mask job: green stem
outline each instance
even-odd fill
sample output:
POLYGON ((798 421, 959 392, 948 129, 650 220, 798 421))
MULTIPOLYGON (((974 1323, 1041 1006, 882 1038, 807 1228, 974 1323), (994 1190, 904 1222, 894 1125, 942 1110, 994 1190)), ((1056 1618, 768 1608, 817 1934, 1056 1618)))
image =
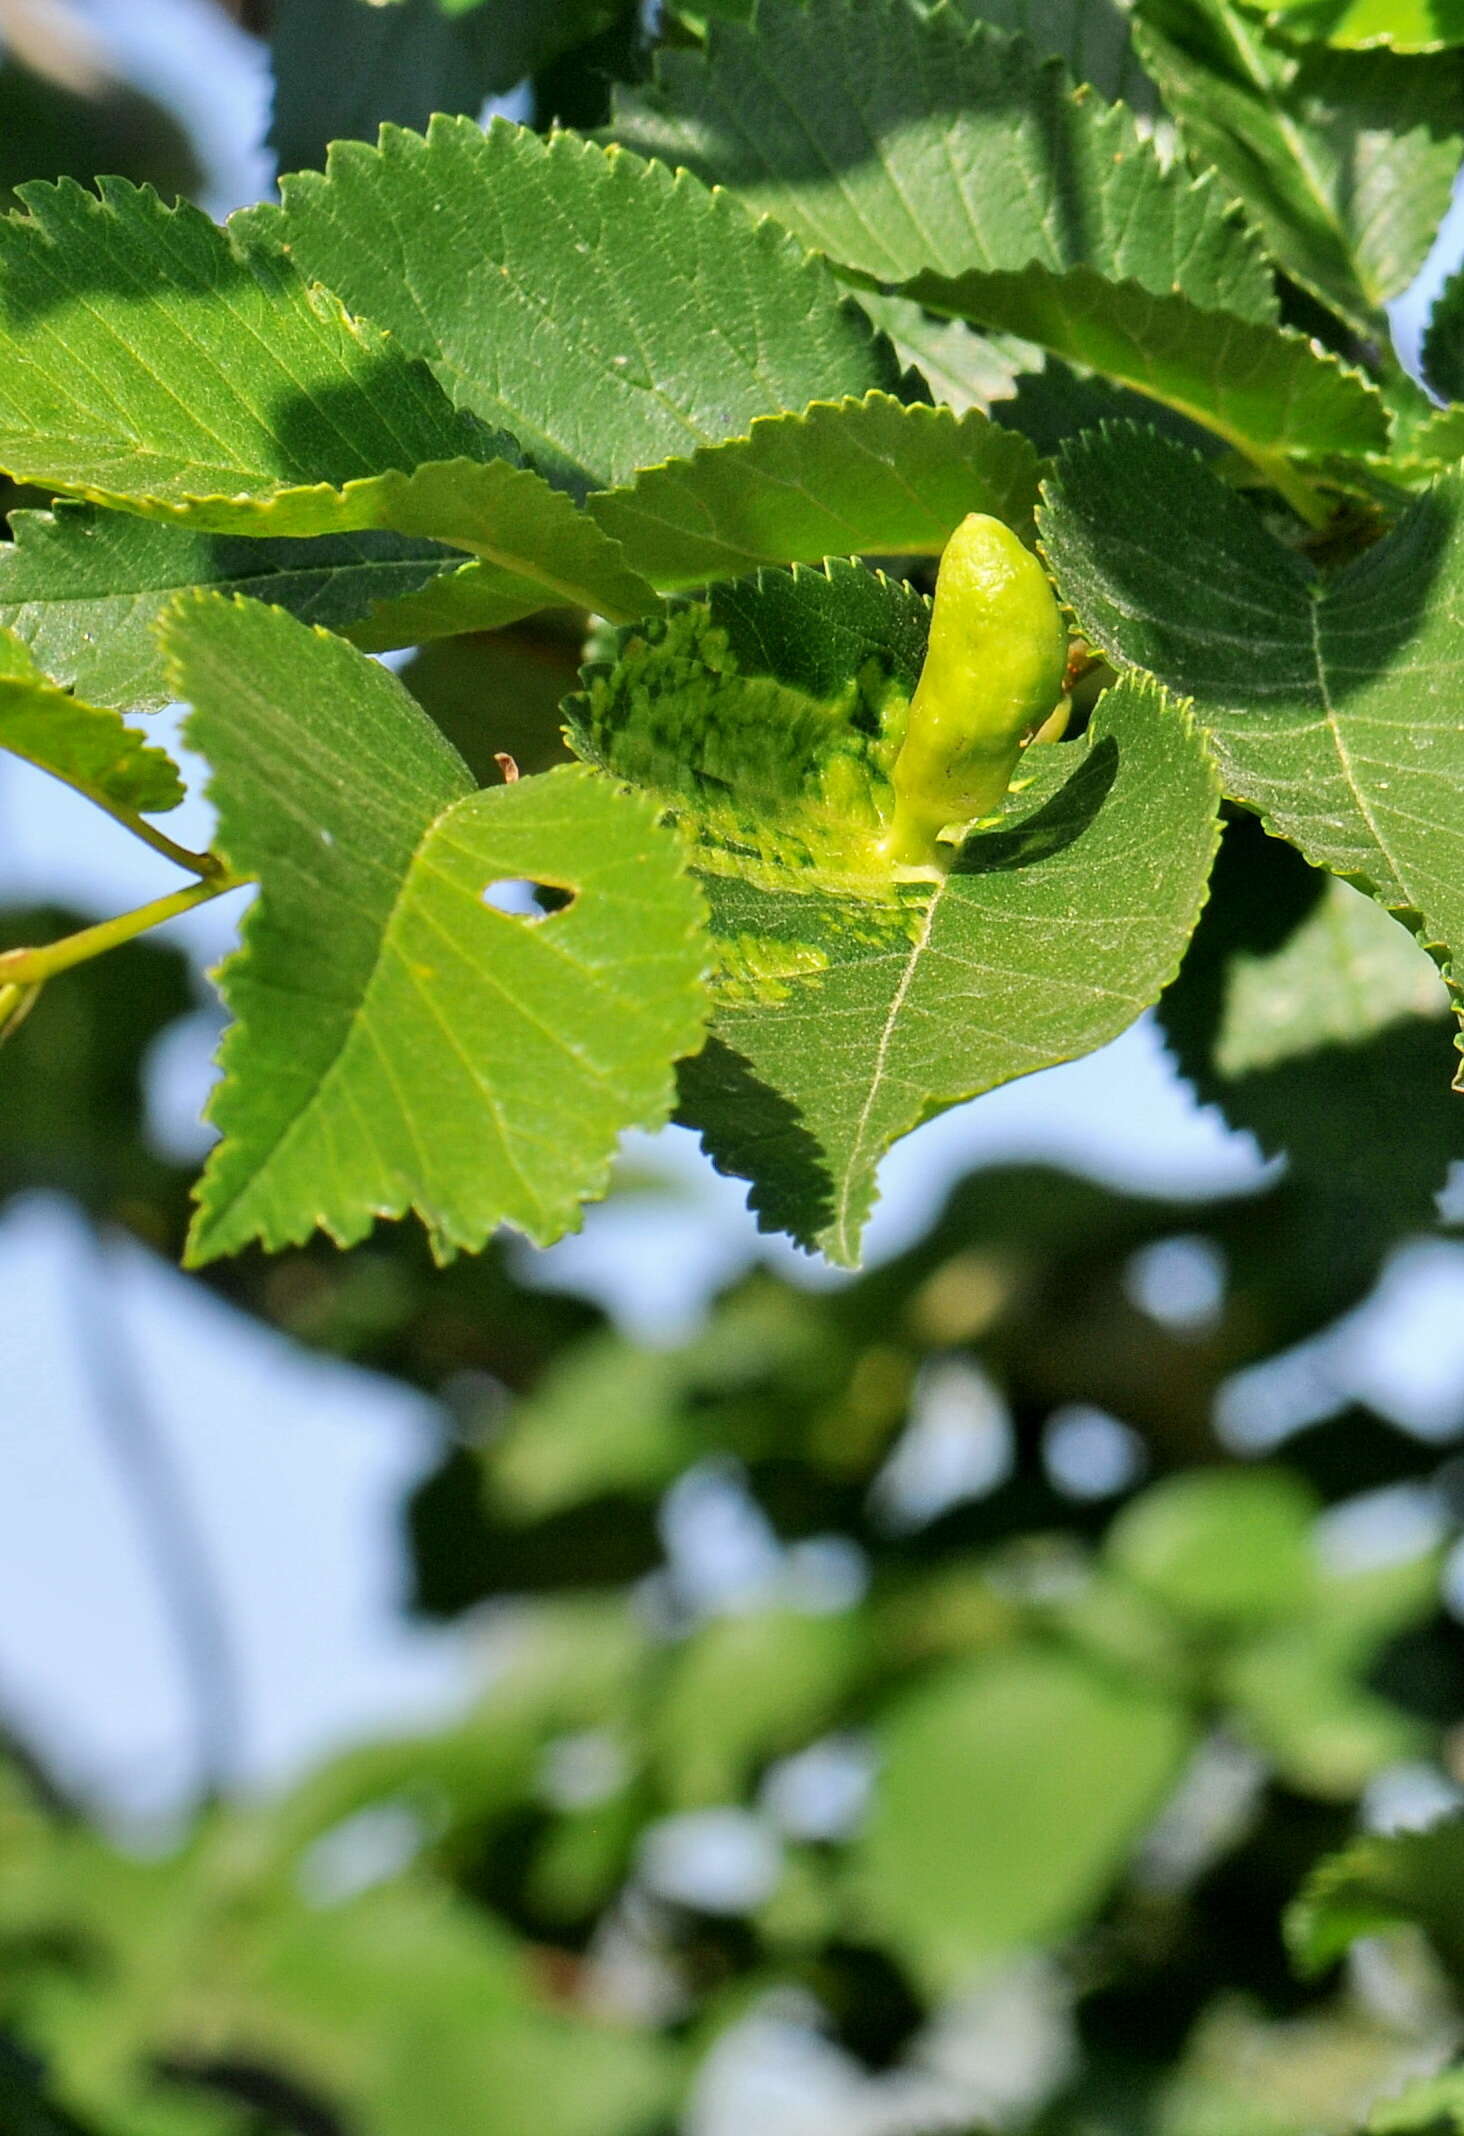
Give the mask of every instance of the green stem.
POLYGON ((78 788, 91 800, 142 841, 176 865, 207 881, 225 874, 222 862, 213 853, 199 853, 182 846, 136 812, 87 789, 78 788))
POLYGON ((1332 513, 1326 502, 1305 478, 1290 465, 1283 455, 1273 455, 1251 451, 1248 455, 1267 483, 1278 492, 1309 527, 1319 530, 1327 526, 1332 513))
MULTIPOLYGON (((20 948, 0 955, 0 990, 36 987, 57 973, 91 959, 219 895, 241 886, 243 879, 220 875, 200 882, 40 948, 20 948)), ((6 994, 0 991, 0 1005, 6 994)))

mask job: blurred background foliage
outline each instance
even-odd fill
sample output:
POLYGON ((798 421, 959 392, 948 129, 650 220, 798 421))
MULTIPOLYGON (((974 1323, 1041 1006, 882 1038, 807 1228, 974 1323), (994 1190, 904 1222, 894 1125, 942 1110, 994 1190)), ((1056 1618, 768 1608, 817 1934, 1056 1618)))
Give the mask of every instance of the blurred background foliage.
MULTIPOLYGON (((437 1271, 414 1230, 215 1266, 194 1280, 287 1339, 422 1390, 445 1418, 440 1457, 403 1509, 416 1612, 477 1627, 484 1690, 445 1731, 368 1743, 262 1800, 220 1789, 165 1838, 118 1838, 15 1730, 0 1765, 0 2128, 9 2136, 887 2136, 1007 2129, 1042 2136, 1294 2136, 1464 2129, 1458 2056, 1464 1973, 1464 1651, 1455 1542, 1464 1507, 1463 1414, 1424 1435, 1355 1403, 1273 1430, 1266 1379, 1367 1298, 1400 1242, 1439 1231, 1436 1196, 1459 1144, 1447 1014, 1428 960, 1372 905, 1239 818, 1227 827, 1215 897, 1160 1017, 1170 1053, 1199 1096, 1285 1161, 1250 1191, 1203 1203, 1115 1190, 1051 1165, 989 1167, 957 1182, 923 1237, 852 1283, 815 1290, 762 1266, 732 1281, 679 1346, 635 1342, 586 1299, 529 1284, 506 1247, 437 1271)), ((532 122, 599 123, 609 80, 640 65, 640 10, 569 0, 249 0, 243 25, 268 43, 277 79, 272 139, 287 166, 318 160, 326 139, 520 92, 532 122)), ((123 1237, 176 1261, 192 1173, 150 1137, 144 1078, 159 1045, 203 1000, 181 952, 140 942, 52 987, 0 1067, 0 1196, 53 1191, 85 1214, 102 1270, 123 1237)), ((0 9, 0 181, 107 169, 189 191, 199 178, 175 121, 105 75, 59 15, 0 9)), ((418 654, 404 678, 485 778, 498 748, 535 770, 559 756, 556 712, 581 650, 561 618, 418 654)), ((80 925, 63 911, 7 910, 5 944, 80 925)))

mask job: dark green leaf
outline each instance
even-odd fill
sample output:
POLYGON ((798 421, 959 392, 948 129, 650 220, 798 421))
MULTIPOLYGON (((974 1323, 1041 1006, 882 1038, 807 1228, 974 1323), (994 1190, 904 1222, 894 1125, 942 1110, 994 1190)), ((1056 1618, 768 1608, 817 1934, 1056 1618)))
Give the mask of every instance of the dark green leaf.
POLYGON ((1395 532, 1327 585, 1301 556, 1272 537, 1252 508, 1183 449, 1137 427, 1086 432, 1065 451, 1042 512, 1043 541, 1063 593, 1089 636, 1120 662, 1147 671, 1187 697, 1215 741, 1225 792, 1253 808, 1315 863, 1362 885, 1390 909, 1409 915, 1425 943, 1456 959, 1464 949, 1464 733, 1454 708, 1453 681, 1464 614, 1464 538, 1458 529, 1464 479, 1448 476, 1415 505, 1395 532))

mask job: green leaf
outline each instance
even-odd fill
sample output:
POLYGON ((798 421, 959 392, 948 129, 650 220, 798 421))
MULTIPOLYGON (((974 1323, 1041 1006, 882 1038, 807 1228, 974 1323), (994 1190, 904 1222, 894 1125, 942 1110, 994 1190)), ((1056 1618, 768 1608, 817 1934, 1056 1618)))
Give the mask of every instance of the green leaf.
POLYGON ((283 172, 323 163, 328 144, 343 137, 372 138, 383 121, 421 127, 437 112, 477 114, 488 97, 505 93, 557 55, 602 28, 613 14, 613 0, 493 0, 493 6, 444 7, 439 0, 392 0, 392 4, 370 4, 370 0, 275 0, 270 12, 270 50, 276 85, 270 139, 283 172))
POLYGON ((223 1051, 224 1077, 211 1111, 223 1135, 201 1183, 190 1257, 198 1264, 259 1238, 277 1248, 323 1228, 342 1244, 362 1238, 376 1216, 421 1213, 440 1255, 478 1247, 501 1221, 544 1243, 573 1225, 579 1203, 602 1189, 618 1133, 630 1124, 657 1125, 670 1108, 670 1062, 697 1044, 701 1015, 699 902, 650 807, 575 768, 476 793, 463 765, 392 676, 325 632, 312 632, 264 604, 198 594, 179 603, 164 625, 174 690, 196 707, 188 732, 212 766, 220 856, 262 888, 220 987, 237 1020, 223 1051), (530 878, 570 892, 569 906, 535 921, 484 903, 495 882, 530 878))
POLYGON ((1024 47, 942 9, 927 14, 908 0, 815 0, 771 9, 753 30, 713 29, 706 55, 664 54, 654 89, 633 93, 616 121, 622 138, 721 182, 847 269, 899 288, 924 306, 1020 337, 1174 408, 1260 459, 1294 451, 1358 455, 1383 446, 1385 414, 1369 386, 1297 334, 1278 328, 1268 265, 1215 181, 1163 163, 1124 110, 1073 92, 1058 67, 1035 68, 1024 47), (789 80, 801 84, 796 109, 782 92, 789 80))
POLYGON ((1103 1897, 1177 1775, 1191 1738, 1183 1708, 1138 1682, 1104 1671, 1060 1650, 1030 1646, 950 1668, 895 1703, 877 1731, 881 1762, 872 1812, 854 1848, 853 1886, 860 1915, 936 1989, 950 1990, 978 1968, 1070 1934, 1103 1897))
POLYGON ((1253 510, 1188 452, 1140 428, 1084 433, 1064 452, 1041 514, 1045 550, 1081 626, 1110 656, 1189 696, 1216 746, 1225 793, 1247 804, 1317 864, 1356 882, 1391 909, 1406 914, 1427 945, 1456 960, 1464 946, 1464 731, 1455 715, 1452 684, 1464 606, 1464 477, 1448 476, 1414 505, 1398 529, 1329 583, 1269 533, 1253 510))
POLYGON ((444 117, 421 136, 386 127, 377 148, 342 143, 331 156, 328 176, 306 173, 284 182, 282 207, 250 210, 231 225, 255 251, 283 243, 301 270, 388 329, 408 353, 428 360, 456 402, 517 438, 534 468, 577 494, 627 481, 638 469, 745 432, 754 417, 898 383, 893 356, 828 272, 771 223, 755 226, 732 199, 711 196, 697 181, 563 134, 545 140, 500 120, 488 129, 444 117))
POLYGON ((588 672, 589 695, 566 706, 573 747, 668 803, 695 839, 722 963, 711 1047, 682 1077, 682 1117, 700 1128, 718 1165, 752 1180, 760 1222, 852 1263, 884 1150, 928 1116, 994 1085, 1096 1047, 1128 1026, 1171 976, 1199 911, 1216 835, 1214 772, 1185 712, 1150 688, 1127 685, 1103 699, 1085 740, 1035 750, 999 829, 972 834, 940 885, 895 882, 871 853, 892 806, 889 772, 923 656, 928 607, 913 593, 848 564, 824 572, 765 573, 622 637, 616 665, 588 672))
POLYGON ((1457 2136, 1464 2128, 1464 2065, 1408 2084, 1399 2095, 1382 2100, 1374 2107, 1367 2124, 1368 2136, 1457 2136))
POLYGON ((1089 85, 1110 102, 1121 101, 1137 114, 1153 117, 1158 110, 1154 87, 1135 52, 1129 10, 1122 0, 949 0, 951 12, 966 21, 983 22, 1005 32, 1022 36, 1039 56, 1060 58, 1075 83, 1089 85))
POLYGON ((934 401, 962 414, 973 408, 990 413, 993 403, 1009 399, 1018 378, 1043 366, 1043 350, 1014 336, 980 334, 963 322, 929 313, 908 299, 859 289, 859 302, 873 322, 888 336, 901 362, 919 373, 930 387, 934 401))
POLYGON ((63 501, 50 513, 23 511, 10 515, 11 542, 0 546, 0 624, 22 638, 48 673, 70 688, 133 707, 156 707, 167 701, 167 690, 154 625, 178 592, 198 585, 263 598, 312 623, 342 631, 379 608, 461 566, 461 556, 438 545, 377 533, 278 541, 222 536, 63 501))
POLYGON ((1266 262, 1215 182, 1163 164, 1125 109, 1075 91, 1062 66, 1036 63, 1026 45, 946 7, 927 11, 907 0, 805 0, 764 7, 754 27, 716 26, 702 54, 662 53, 653 86, 626 92, 617 109, 616 133, 636 147, 731 187, 754 212, 773 214, 812 249, 880 283, 906 284, 923 275, 948 282, 979 271, 998 274, 1039 265, 1052 277, 1077 266, 1255 320, 1274 319, 1275 303, 1266 262))
POLYGON ((127 726, 118 712, 73 696, 40 669, 23 639, 10 629, 0 629, 0 747, 25 759, 90 796, 127 811, 157 813, 173 808, 183 799, 183 787, 176 767, 164 750, 148 743, 139 731, 127 726))
POLYGON ((1311 1547, 1311 1531, 1317 1508, 1305 1487, 1282 1471, 1202 1472, 1171 1478, 1143 1493, 1123 1510, 1110 1532, 1106 1551, 1114 1566, 1147 1594, 1163 1603, 1177 1616, 1205 1628, 1241 1629, 1292 1615, 1310 1596, 1318 1569, 1311 1547))
POLYGON ((510 1523, 538 1520, 607 1492, 663 1486, 694 1459, 700 1445, 685 1411, 686 1367, 680 1353, 632 1344, 611 1331, 591 1335, 555 1362, 537 1389, 513 1406, 502 1438, 493 1448, 488 1478, 495 1511, 510 1523))
POLYGON ((1218 1104, 1232 1125, 1254 1132, 1266 1154, 1286 1153, 1293 1189, 1307 1196, 1314 1249, 1334 1266, 1381 1255, 1396 1236, 1429 1227, 1460 1136, 1459 1100, 1449 1087, 1453 1051, 1447 992, 1431 960, 1404 927, 1347 883, 1309 868, 1295 848, 1264 835, 1253 817, 1239 816, 1226 829, 1207 904, 1179 977, 1161 1002, 1160 1017, 1178 1064, 1204 1103, 1218 1104))
POLYGON ((1464 402, 1464 271, 1456 271, 1446 282, 1431 311, 1421 350, 1422 367, 1429 384, 1441 397, 1453 403, 1464 402))
POLYGON ((939 555, 968 511, 986 512, 1021 530, 1029 524, 1036 495, 1036 456, 1025 437, 996 427, 978 410, 957 418, 948 408, 908 405, 876 392, 860 400, 815 404, 804 413, 755 418, 748 436, 642 472, 628 488, 599 495, 590 503, 593 517, 639 571, 661 588, 683 588, 747 573, 760 563, 819 562, 826 556, 865 552, 939 555))
POLYGON ((1134 23, 1139 46, 1191 151, 1218 170, 1287 272, 1364 334, 1386 335, 1383 307, 1414 280, 1448 207, 1464 146, 1464 62, 1291 50, 1229 0, 1141 0, 1134 23))
POLYGON ((847 1614, 812 1614, 777 1609, 720 1616, 707 1622, 676 1653, 655 1701, 650 1740, 664 1791, 672 1807, 684 1808, 742 1800, 759 1767, 769 1759, 801 1748, 833 1722, 863 1657, 862 1626, 847 1614))
POLYGON ((1412 1923, 1424 1930, 1453 1974, 1464 1979, 1464 1815, 1456 1814, 1423 1831, 1359 1838, 1346 1849, 1319 1864, 1285 1917, 1286 1939, 1298 1969, 1308 1975, 1319 1973, 1341 1958, 1356 1939, 1412 1923))
POLYGON ((1464 0, 1246 0, 1246 4, 1274 14, 1289 34, 1322 39, 1339 46, 1360 49, 1384 46, 1400 52, 1425 53, 1464 43, 1464 0))
POLYGON ((510 575, 524 606, 567 600, 627 616, 643 612, 653 597, 594 526, 509 454, 509 443, 451 405, 425 366, 406 357, 389 336, 351 319, 328 292, 310 287, 282 255, 240 260, 223 232, 186 203, 172 208, 118 181, 103 181, 100 199, 72 185, 24 187, 28 215, 0 221, 0 460, 11 475, 149 516, 178 519, 208 531, 295 537, 381 528, 474 549, 510 575))

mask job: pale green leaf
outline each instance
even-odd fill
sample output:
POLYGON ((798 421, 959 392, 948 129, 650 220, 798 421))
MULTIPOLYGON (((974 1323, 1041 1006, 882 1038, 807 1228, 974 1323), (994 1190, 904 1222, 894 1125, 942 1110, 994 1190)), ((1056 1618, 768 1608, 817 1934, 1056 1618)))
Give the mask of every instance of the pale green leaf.
POLYGON ((655 827, 651 807, 576 768, 476 793, 462 763, 393 677, 327 633, 310 631, 265 604, 202 594, 184 598, 165 622, 173 690, 194 706, 189 735, 212 765, 218 851, 232 870, 260 881, 260 896, 220 985, 237 1021, 223 1048, 224 1077, 211 1111, 223 1135, 202 1181, 190 1255, 199 1263, 259 1238, 274 1248, 323 1228, 343 1244, 362 1237, 376 1216, 421 1213, 441 1254, 478 1247, 501 1221, 544 1243, 573 1225, 580 1202, 602 1189, 618 1134, 629 1124, 656 1125, 670 1108, 672 1060, 699 1042, 703 949, 697 896, 685 879, 675 840, 655 827), (528 919, 484 901, 498 881, 546 881, 571 895, 565 909, 528 919))
POLYGON ((1464 2129, 1464 2064, 1433 2076, 1417 2079, 1396 2095, 1385 2098, 1374 2107, 1367 2123, 1368 2136, 1455 2136, 1464 2129))
POLYGON ((965 322, 929 313, 909 299, 859 289, 859 302, 876 325, 888 336, 901 362, 919 373, 929 387, 934 401, 962 415, 974 407, 989 414, 995 402, 1008 400, 1020 376, 1043 368, 1044 351, 1014 336, 978 333, 965 322))
POLYGON ((1169 1479, 1145 1492, 1124 1509, 1108 1535, 1106 1549, 1112 1564, 1137 1586, 1182 1618, 1207 1628, 1241 1629, 1294 1615, 1310 1598, 1319 1569, 1311 1548, 1311 1530, 1318 1509, 1303 1483, 1279 1470, 1201 1471, 1169 1479))
POLYGON ((1433 1747, 1432 1731, 1417 1717, 1377 1694, 1331 1648, 1323 1626, 1313 1622, 1278 1627, 1227 1658, 1220 1672, 1220 1686, 1246 1733, 1259 1745, 1287 1787, 1324 1800, 1352 1803, 1376 1775, 1405 1761, 1426 1758, 1433 1747))
POLYGON ((617 665, 590 673, 588 697, 567 707, 575 747, 666 801, 695 839, 722 962, 710 1048, 683 1076, 682 1117, 700 1128, 718 1165, 752 1180, 760 1221, 845 1262, 854 1261, 883 1151, 927 1117, 998 1083, 1094 1048, 1127 1027, 1173 974, 1201 903, 1216 834, 1214 773, 1186 713, 1146 686, 1109 692, 1083 741, 1034 750, 1000 828, 971 834, 940 885, 893 882, 876 851, 892 802, 888 775, 923 656, 928 609, 913 593, 846 564, 826 572, 765 573, 622 638, 617 665))
POLYGON ((731 198, 711 196, 698 182, 562 133, 547 140, 500 120, 487 129, 444 117, 424 137, 386 127, 377 148, 342 143, 331 155, 328 176, 306 173, 284 183, 282 207, 251 210, 231 225, 256 253, 284 243, 302 272, 330 285, 348 305, 389 329, 404 350, 429 361, 455 402, 517 438, 531 466, 577 494, 627 481, 638 469, 745 432, 754 417, 898 383, 892 353, 828 272, 771 223, 757 227, 731 198))
POLYGON ((237 257, 223 232, 186 203, 171 207, 118 181, 103 181, 100 199, 71 184, 23 188, 29 214, 0 221, 0 463, 13 477, 209 531, 295 537, 380 528, 472 549, 509 575, 520 608, 563 600, 630 617, 654 598, 597 529, 531 471, 514 463, 512 443, 452 406, 425 366, 407 357, 389 336, 352 319, 330 293, 308 286, 283 256, 237 257))
POLYGON ((1036 454, 1023 436, 995 426, 978 410, 957 418, 949 409, 902 403, 880 392, 863 399, 816 404, 803 413, 757 418, 748 436, 642 472, 629 487, 593 498, 591 514, 638 571, 662 588, 686 587, 746 573, 762 563, 820 562, 825 556, 864 553, 939 555, 967 512, 984 512, 1020 529, 1029 526, 1036 495, 1036 454))
POLYGON ((1380 46, 1407 53, 1428 53, 1464 43, 1464 0, 1246 0, 1246 4, 1275 15, 1290 35, 1319 38, 1345 48, 1366 49, 1380 46))
POLYGON ((1423 1927, 1452 1971, 1464 1979, 1464 1815, 1455 1814, 1425 1830, 1362 1837, 1318 1866, 1286 1916, 1285 1928, 1294 1961, 1305 1974, 1318 1973, 1337 1961, 1356 1939, 1411 1923, 1423 1927))
POLYGON ((1219 171, 1288 273, 1366 335, 1386 336, 1383 307, 1410 283, 1425 259, 1448 205, 1464 147, 1464 61, 1295 50, 1267 33, 1254 17, 1227 0, 1140 0, 1135 16, 1137 41, 1190 150, 1219 171))
POLYGON ((1394 533, 1326 584, 1303 558, 1274 539, 1248 504, 1217 481, 1194 455, 1138 427, 1086 433, 1068 448, 1048 489, 1042 519, 1044 545, 1062 591, 1088 635, 1114 658, 1191 697, 1216 746, 1225 792, 1251 807, 1318 865, 1357 882, 1391 909, 1406 914, 1427 945, 1456 960, 1464 949, 1464 734, 1455 703, 1464 610, 1464 477, 1447 477, 1415 504, 1394 533))
POLYGON ((1027 1647, 949 1668, 895 1703, 878 1729, 880 1766, 871 1815, 853 1850, 853 1888, 860 1919, 890 1943, 934 1990, 951 1990, 977 1969, 1064 1937, 1078 1927, 1121 1875, 1127 1858, 1179 1773, 1192 1736, 1183 1707, 1144 1685, 1058 1649, 1027 1647))
POLYGON ((761 1763, 803 1747, 834 1721, 863 1655, 863 1627, 848 1614, 768 1609, 713 1617, 676 1653, 655 1700, 650 1742, 663 1789, 673 1807, 686 1808, 742 1799, 761 1763))
POLYGON ((184 796, 177 768, 163 750, 149 743, 139 731, 126 725, 117 711, 76 697, 40 669, 23 639, 10 629, 0 628, 0 748, 27 760, 93 798, 128 811, 155 813, 174 808, 184 796))

